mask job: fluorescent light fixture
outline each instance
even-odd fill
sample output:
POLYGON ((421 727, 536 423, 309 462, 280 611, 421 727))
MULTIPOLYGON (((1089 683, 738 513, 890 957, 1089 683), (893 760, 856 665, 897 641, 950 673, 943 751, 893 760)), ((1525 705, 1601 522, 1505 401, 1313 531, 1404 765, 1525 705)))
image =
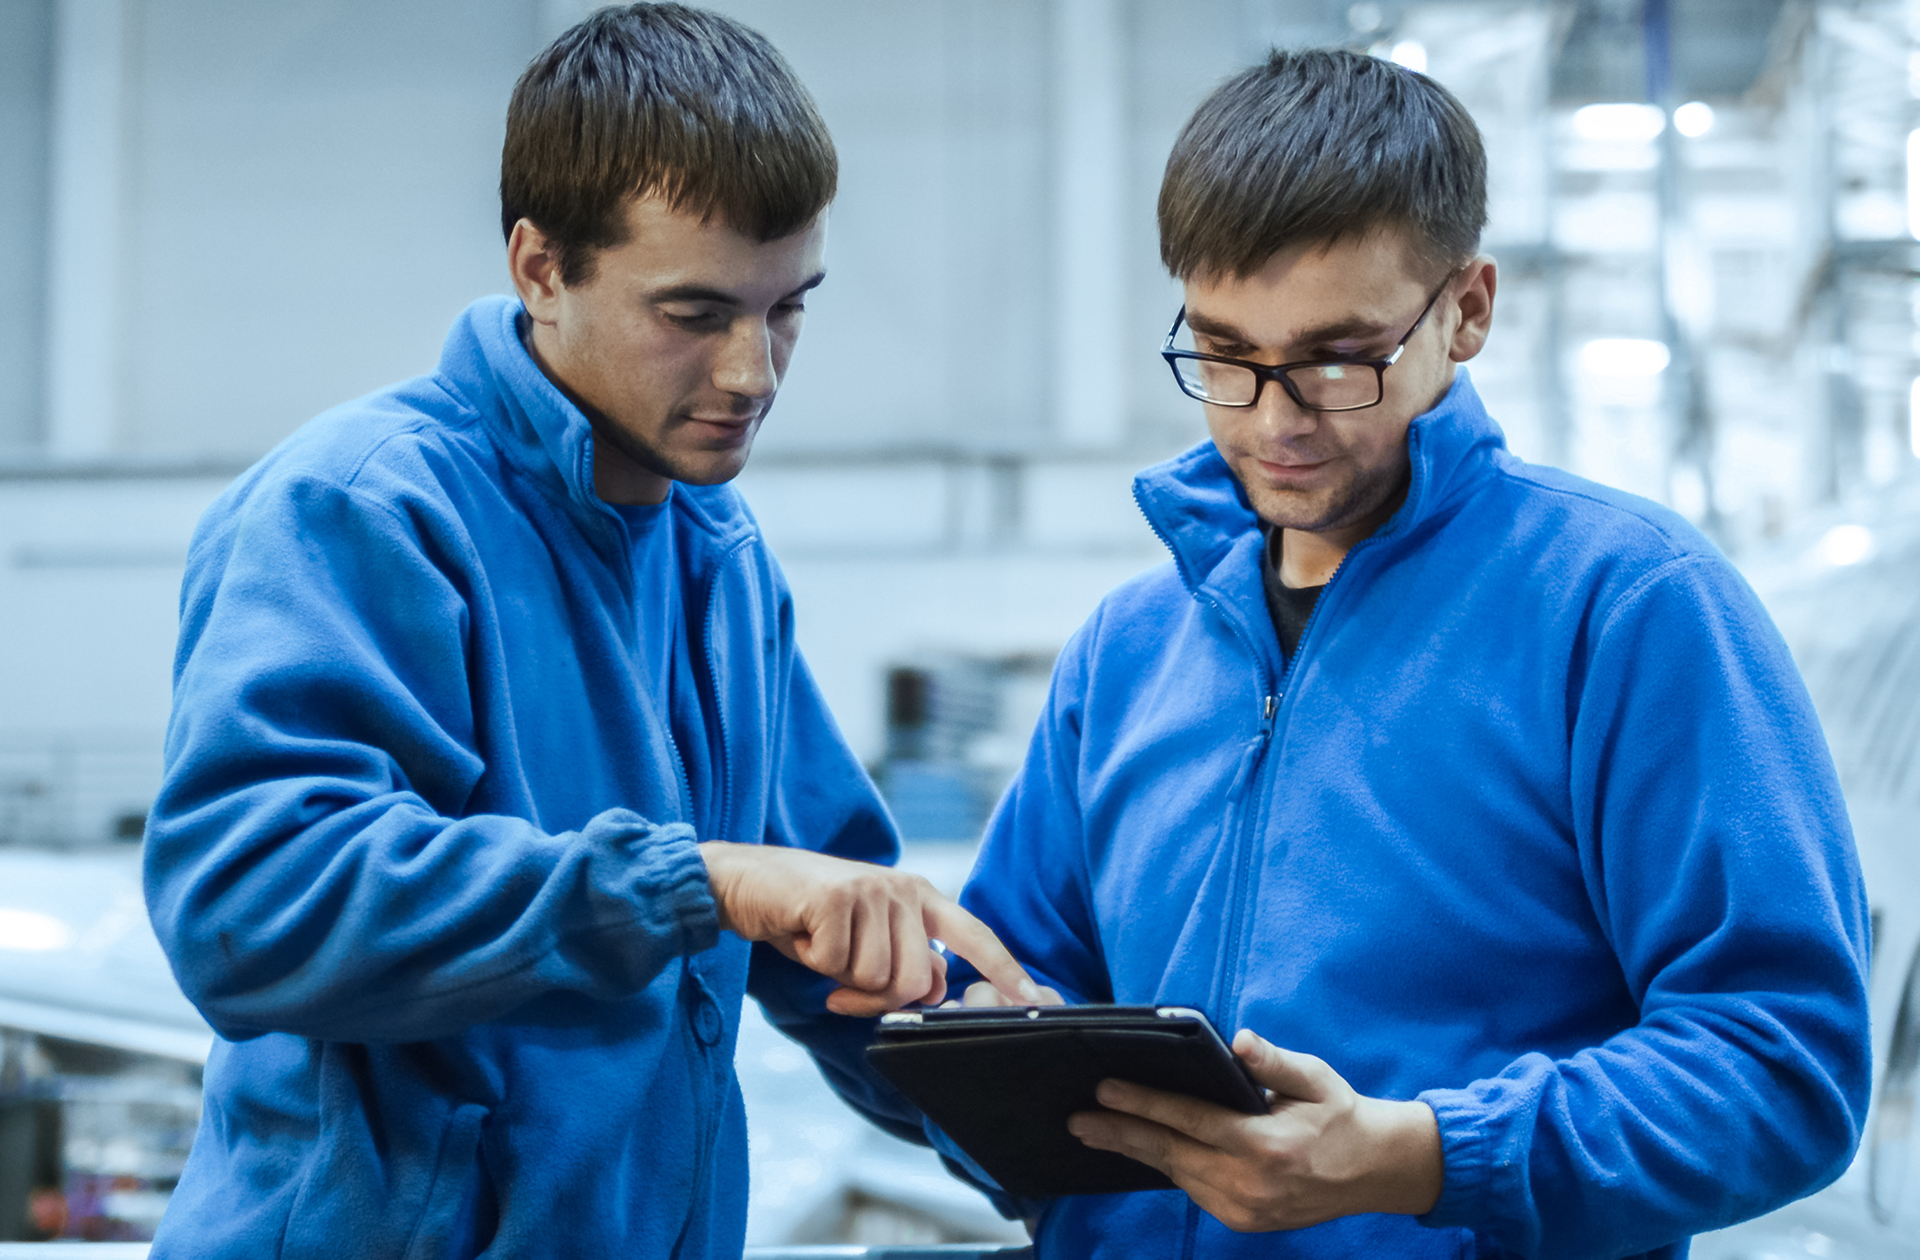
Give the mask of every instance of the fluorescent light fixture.
POLYGON ((1907 197, 1907 226, 1910 235, 1920 239, 1920 129, 1909 133, 1906 145, 1907 197))
POLYGON ((1911 383, 1909 394, 1909 438, 1910 448, 1915 458, 1920 458, 1920 376, 1911 383))
POLYGON ((1581 371, 1596 377, 1631 378, 1646 378, 1654 376, 1665 370, 1671 359, 1669 348, 1658 340, 1623 338, 1602 338, 1586 342, 1579 351, 1578 360, 1581 371))
POLYGON ((1694 138, 1702 136, 1712 129, 1715 119, 1714 109, 1706 103, 1701 101, 1691 101, 1677 107, 1674 112, 1673 121, 1676 130, 1685 137, 1694 138))
POLYGON ((1390 59, 1408 69, 1421 73, 1425 72, 1428 64, 1426 47, 1423 43, 1413 40, 1405 40, 1394 43, 1390 52, 1390 59))
POLYGON ((1820 559, 1825 563, 1836 566, 1849 566, 1867 559, 1873 552, 1875 539, 1871 531, 1863 525, 1849 523, 1834 526, 1824 534, 1817 548, 1820 559))
POLYGON ((1573 116, 1574 131, 1579 138, 1590 141, 1643 143, 1654 139, 1664 130, 1666 119, 1663 111, 1657 105, 1632 103, 1589 104, 1576 110, 1573 116))
POLYGON ((53 916, 37 911, 0 907, 0 950, 31 952, 45 952, 63 950, 72 943, 72 932, 65 922, 53 916))

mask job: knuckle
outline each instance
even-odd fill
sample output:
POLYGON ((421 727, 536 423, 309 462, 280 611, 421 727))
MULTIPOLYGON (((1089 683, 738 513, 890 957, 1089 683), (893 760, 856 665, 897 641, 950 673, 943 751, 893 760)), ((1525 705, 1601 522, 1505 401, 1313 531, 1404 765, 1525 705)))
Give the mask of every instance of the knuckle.
POLYGON ((1228 1203, 1216 1215, 1227 1228, 1238 1233, 1256 1232, 1261 1226, 1253 1213, 1237 1203, 1228 1203))
POLYGON ((1291 1155, 1290 1145, 1283 1137, 1267 1132, 1261 1132, 1252 1138, 1250 1145, 1251 1153, 1263 1163, 1283 1165, 1289 1162, 1291 1155))

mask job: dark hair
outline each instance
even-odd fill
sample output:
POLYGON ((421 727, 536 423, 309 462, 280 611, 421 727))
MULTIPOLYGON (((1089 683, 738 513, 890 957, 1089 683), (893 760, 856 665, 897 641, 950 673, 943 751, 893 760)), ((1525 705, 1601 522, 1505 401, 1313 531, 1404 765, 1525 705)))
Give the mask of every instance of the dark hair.
POLYGON ((1328 242, 1386 227, 1405 228, 1423 261, 1439 269, 1457 266, 1473 256, 1486 220, 1485 156, 1478 129, 1458 99, 1431 78, 1357 51, 1315 49, 1271 52, 1265 63, 1240 73, 1213 92, 1186 124, 1170 153, 1157 205, 1163 263, 1180 280, 1202 273, 1248 278, 1283 248, 1305 242, 1328 242))
POLYGON ((660 194, 674 209, 720 220, 759 241, 776 239, 804 227, 834 198, 838 159, 824 120, 790 66, 764 37, 730 18, 681 5, 644 3, 600 9, 561 35, 529 64, 513 90, 508 112, 500 182, 502 229, 509 237, 518 219, 528 218, 556 243, 562 280, 574 285, 591 279, 596 251, 624 243, 626 199, 641 194, 660 194))

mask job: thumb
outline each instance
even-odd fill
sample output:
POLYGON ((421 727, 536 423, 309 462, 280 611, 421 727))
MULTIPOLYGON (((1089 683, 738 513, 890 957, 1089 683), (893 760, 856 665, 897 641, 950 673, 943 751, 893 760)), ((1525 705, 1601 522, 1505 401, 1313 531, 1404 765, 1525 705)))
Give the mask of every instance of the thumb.
POLYGON ((1232 1050, 1245 1064, 1255 1079, 1279 1097, 1309 1102, 1324 1101, 1333 1072, 1325 1062, 1311 1055, 1285 1050, 1274 1045, 1247 1029, 1241 1029, 1232 1041, 1232 1050))

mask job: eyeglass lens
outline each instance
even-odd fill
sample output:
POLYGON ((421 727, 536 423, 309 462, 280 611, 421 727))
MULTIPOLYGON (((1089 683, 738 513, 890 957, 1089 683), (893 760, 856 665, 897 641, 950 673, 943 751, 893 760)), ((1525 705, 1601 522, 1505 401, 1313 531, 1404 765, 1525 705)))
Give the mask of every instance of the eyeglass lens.
MULTIPOLYGON (((1332 410, 1370 406, 1378 403, 1382 383, 1376 370, 1370 365, 1329 364, 1291 368, 1286 374, 1308 407, 1332 410)), ((1245 406, 1255 401, 1260 377, 1243 366, 1200 359, 1176 359, 1176 367, 1183 389, 1197 399, 1233 406, 1245 406)))

